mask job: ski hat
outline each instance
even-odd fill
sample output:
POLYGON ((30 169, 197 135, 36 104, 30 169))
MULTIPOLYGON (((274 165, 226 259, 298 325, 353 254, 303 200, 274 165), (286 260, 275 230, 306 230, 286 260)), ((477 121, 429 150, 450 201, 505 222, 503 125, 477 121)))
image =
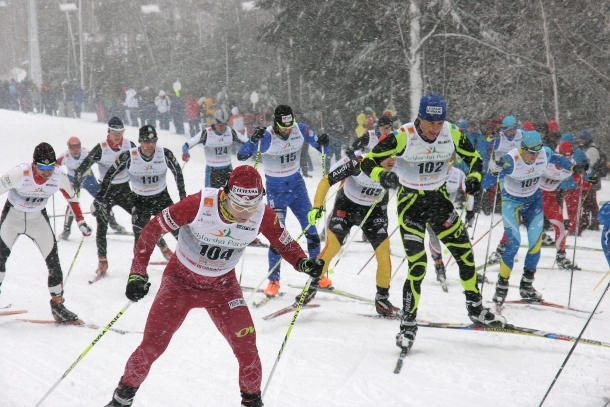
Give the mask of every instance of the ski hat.
POLYGON ((575 139, 573 135, 574 134, 567 133, 565 134, 563 134, 560 139, 560 142, 567 141, 573 144, 575 143, 575 139))
POLYGON ((517 125, 517 121, 515 117, 513 116, 505 116, 501 123, 502 128, 506 130, 511 130, 515 129, 517 125))
POLYGON ((124 131, 124 126, 123 121, 119 118, 115 116, 109 120, 108 125, 108 131, 115 131, 117 132, 124 131))
POLYGON ((564 141, 559 144, 558 149, 559 153, 562 155, 566 156, 570 155, 570 156, 574 154, 574 147, 572 143, 568 141, 564 141))
POLYGON ((264 190, 261 176, 255 168, 249 165, 237 166, 234 170, 233 170, 226 186, 225 187, 225 192, 230 200, 236 204, 243 207, 253 207, 258 205, 263 200, 264 190))
POLYGON ((445 99, 439 95, 431 94, 432 95, 427 95, 421 98, 418 113, 418 117, 424 120, 433 122, 440 121, 445 121, 447 116, 447 104, 445 99))
POLYGON ((235 105, 231 110, 231 114, 234 115, 235 115, 239 114, 239 110, 235 105))
POLYGON ((527 131, 531 131, 536 130, 536 127, 531 121, 527 121, 522 124, 522 129, 527 131))
POLYGON ((221 124, 227 124, 229 120, 228 114, 225 111, 221 110, 216 110, 214 114, 214 116, 216 123, 221 124))
POLYGON ((392 126, 392 119, 389 117, 384 115, 380 117, 379 117, 377 121, 377 125, 378 127, 387 126, 392 126))
POLYGON ((164 90, 160 90, 158 96, 166 96, 166 92, 164 90))
POLYGON ((73 136, 69 138, 67 142, 68 147, 75 146, 80 146, 81 144, 80 138, 73 136))
POLYGON ((144 141, 155 142, 158 140, 158 136, 155 127, 151 125, 144 125, 146 126, 142 126, 139 130, 139 140, 140 142, 144 141))
POLYGON ((281 127, 287 128, 294 124, 294 119, 293 112, 290 106, 286 105, 280 105, 275 108, 274 114, 274 121, 281 127))
POLYGON ((522 134, 521 148, 531 151, 539 151, 543 148, 541 136, 538 132, 534 130, 535 131, 523 131, 522 134))
POLYGON ((582 140, 585 140, 585 142, 590 142, 592 139, 592 134, 590 130, 584 129, 586 130, 582 130, 578 138, 582 140))
POLYGON ((467 120, 463 120, 459 122, 458 127, 459 128, 464 132, 467 132, 468 122, 467 120))
POLYGON ((365 109, 365 113, 368 114, 372 114, 370 115, 374 114, 374 111, 372 107, 368 106, 365 109))
POLYGON ((55 152, 52 146, 45 142, 43 142, 35 147, 33 155, 33 162, 47 165, 56 163, 56 157, 55 152))
POLYGON ((554 133, 559 133, 559 125, 555 119, 552 119, 547 122, 548 131, 554 133))

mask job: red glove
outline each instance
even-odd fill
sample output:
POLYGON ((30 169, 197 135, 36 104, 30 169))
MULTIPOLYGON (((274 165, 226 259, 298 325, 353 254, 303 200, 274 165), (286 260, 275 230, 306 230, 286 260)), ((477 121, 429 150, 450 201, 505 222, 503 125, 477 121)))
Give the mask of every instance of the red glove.
POLYGON ((183 161, 188 162, 190 158, 190 154, 188 153, 183 153, 182 158, 183 161))

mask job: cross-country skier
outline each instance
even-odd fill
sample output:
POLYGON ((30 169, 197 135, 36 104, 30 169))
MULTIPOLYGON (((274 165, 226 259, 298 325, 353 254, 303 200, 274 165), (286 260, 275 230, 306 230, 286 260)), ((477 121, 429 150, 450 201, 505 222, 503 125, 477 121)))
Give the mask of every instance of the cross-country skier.
MULTIPOLYGON (((514 263, 514 259, 519 248, 521 239, 519 229, 521 220, 527 229, 529 247, 524 263, 524 270, 520 285, 520 294, 523 299, 538 302, 542 301, 542 295, 533 288, 534 277, 540 256, 541 238, 543 222, 542 195, 539 182, 549 163, 574 172, 577 168, 570 160, 555 153, 548 147, 543 146, 540 134, 535 131, 523 131, 520 147, 509 151, 502 160, 502 169, 499 175, 500 186, 502 190, 502 214, 506 240, 506 248, 500 261, 500 269, 493 299, 497 306, 501 307, 505 301, 509 286, 509 279, 514 263)), ((490 180, 486 179, 482 186, 488 190, 497 179, 493 178, 490 180)))
MULTIPOLYGON (((117 117, 112 117, 108 123, 108 132, 106 140, 96 145, 75 171, 74 178, 74 190, 79 191, 86 173, 88 172, 93 164, 98 164, 100 182, 121 153, 136 147, 134 143, 122 137, 125 130, 122 120, 117 117)), ((132 214, 134 195, 129 186, 129 177, 127 171, 124 171, 114 177, 104 197, 103 208, 107 211, 111 211, 114 205, 118 205, 130 215, 132 214)), ((107 253, 107 247, 108 213, 99 213, 99 208, 94 205, 92 211, 97 220, 96 237, 98 260, 98 266, 96 270, 96 277, 106 274, 108 266, 107 253)))
POLYGON ((132 301, 138 301, 148 293, 150 285, 146 268, 156 242, 163 234, 179 229, 178 248, 164 271, 161 285, 150 309, 142 342, 128 360, 123 375, 108 407, 131 406, 136 392, 149 373, 152 365, 168 346, 173 335, 193 308, 205 308, 215 324, 230 345, 239 365, 239 383, 242 399, 241 407, 262 407, 261 393, 262 369, 256 345, 256 332, 251 316, 235 274, 235 267, 249 243, 260 233, 264 234, 276 249, 294 268, 314 278, 320 277, 324 265, 321 259, 308 259, 298 243, 293 240, 278 220, 272 208, 262 203, 264 193, 262 180, 257 170, 248 165, 236 167, 224 189, 207 188, 171 206, 156 216, 145 227, 136 248, 125 295, 132 301))
MULTIPOLYGON (((127 171, 134 197, 133 198, 132 222, 134 234, 134 250, 142 230, 152 216, 156 215, 173 203, 167 188, 167 169, 171 170, 174 176, 180 200, 186 197, 184 181, 180 166, 172 152, 168 149, 157 145, 158 137, 155 127, 151 125, 144 125, 139 130, 139 140, 140 146, 129 150, 120 154, 115 162, 106 173, 100 185, 100 191, 94 203, 101 209, 99 213, 109 213, 104 204, 107 200, 111 183, 114 179, 125 171, 127 171)), ((158 245, 166 260, 170 259, 173 253, 164 240, 160 238, 158 245)), ((173 235, 178 236, 177 230, 173 235)), ((103 277, 104 273, 96 277, 103 277)))
POLYGON ((229 117, 225 111, 221 110, 216 110, 214 117, 214 124, 204 129, 185 143, 182 148, 182 160, 188 162, 190 159, 189 149, 199 144, 203 146, 206 160, 205 187, 219 188, 225 185, 231 173, 232 169, 231 157, 233 141, 243 143, 248 141, 247 136, 238 133, 228 125, 229 117))
MULTIPOLYGON (((57 160, 57 164, 66 167, 70 182, 73 183, 75 171, 86 157, 90 154, 86 147, 81 147, 81 140, 77 137, 70 137, 67 142, 68 150, 64 151, 57 160)), ((94 199, 99 191, 99 184, 91 170, 84 174, 81 185, 94 199)), ((74 220, 74 216, 70 209, 70 205, 67 206, 64 222, 64 229, 58 238, 61 240, 67 240, 71 231, 71 225, 74 220)), ((114 230, 121 233, 125 233, 125 229, 117 223, 111 210, 109 214, 109 226, 114 230)))
POLYGON ((461 283, 465 291, 468 314, 473 323, 504 327, 506 320, 482 305, 482 297, 478 289, 473 253, 467 230, 456 212, 447 192, 446 181, 449 175, 449 163, 455 151, 470 167, 465 185, 467 194, 475 194, 480 189, 481 169, 481 159, 465 135, 454 125, 446 121, 447 107, 445 99, 437 95, 428 95, 421 98, 417 120, 400 127, 395 133, 395 137, 386 137, 365 157, 361 165, 362 171, 386 188, 398 188, 398 219, 404 247, 410 266, 403 290, 403 315, 396 343, 399 348, 410 348, 415 340, 417 329, 416 317, 421 293, 421 284, 426 273, 427 259, 424 243, 425 231, 427 223, 453 255, 459 267, 461 283), (382 161, 395 155, 397 159, 393 172, 386 171, 381 165, 382 161))
POLYGON ((51 295, 50 305, 54 319, 61 323, 72 323, 78 321, 78 316, 63 305, 63 275, 58 254, 57 243, 45 207, 50 196, 59 190, 64 195, 75 215, 79 228, 84 236, 90 236, 92 231, 84 220, 77 196, 68 178, 57 164, 54 149, 48 144, 43 142, 35 147, 32 163, 23 163, 2 175, 0 179, 0 196, 8 191, 8 198, 3 208, 0 220, 0 288, 6 272, 6 263, 16 240, 22 234, 28 236, 38 247, 48 268, 48 288, 51 295))
MULTIPOLYGON (((279 105, 274 112, 274 123, 265 129, 257 128, 251 139, 240 148, 237 158, 242 161, 257 153, 260 140, 260 151, 266 179, 267 202, 276 212, 281 223, 285 224, 286 210, 290 208, 303 229, 307 229, 305 236, 307 240, 309 257, 316 258, 320 252, 320 239, 315 227, 309 227, 308 214, 312 208, 303 177, 300 172, 300 160, 301 148, 304 142, 308 143, 319 151, 328 152, 329 137, 324 133, 318 137, 308 125, 297 122, 294 118, 292 108, 286 105, 279 105)), ((269 282, 264 292, 267 296, 276 296, 280 287, 280 257, 276 250, 271 246, 269 252, 269 271, 273 270, 269 277, 269 282)))

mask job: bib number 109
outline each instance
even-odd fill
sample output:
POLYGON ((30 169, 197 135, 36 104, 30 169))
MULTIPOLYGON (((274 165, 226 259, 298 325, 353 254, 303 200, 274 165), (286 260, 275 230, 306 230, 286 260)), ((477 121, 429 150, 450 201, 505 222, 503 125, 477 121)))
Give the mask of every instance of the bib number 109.
POLYGON ((426 163, 422 163, 418 164, 419 170, 419 174, 430 173, 436 173, 441 172, 442 168, 443 168, 444 162, 424 162, 426 163))

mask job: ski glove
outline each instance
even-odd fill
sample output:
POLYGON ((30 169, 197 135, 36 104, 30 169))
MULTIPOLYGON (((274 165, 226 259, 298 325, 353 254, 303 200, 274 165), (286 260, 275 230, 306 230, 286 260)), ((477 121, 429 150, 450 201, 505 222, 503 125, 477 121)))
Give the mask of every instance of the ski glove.
POLYGON ((382 187, 388 189, 393 188, 397 188, 399 184, 399 180, 397 174, 393 172, 389 172, 387 171, 382 173, 380 177, 380 181, 379 181, 382 187))
POLYGON ((186 162, 188 162, 190 158, 189 149, 187 142, 182 147, 182 160, 186 162))
POLYGON ((591 185, 595 185, 598 184, 599 180, 598 175, 596 174, 592 176, 587 180, 591 185))
POLYGON ((137 274, 133 274, 129 277, 126 289, 126 297, 131 301, 136 302, 143 298, 149 291, 150 285, 151 285, 148 281, 148 277, 137 274))
POLYGON ((324 133, 320 135, 319 135, 317 139, 318 144, 323 147, 325 147, 329 145, 330 141, 328 134, 324 133))
POLYGON ((182 155, 182 159, 184 162, 188 162, 190 158, 190 154, 188 153, 183 153, 182 155))
POLYGON ((473 195, 477 193, 481 188, 481 184, 476 178, 470 177, 465 181, 466 193, 469 195, 473 195))
POLYGON ((324 209, 320 207, 321 208, 313 208, 309 211, 308 215, 308 219, 309 223, 313 226, 318 222, 316 221, 322 217, 322 213, 324 209))
POLYGON ((257 127, 251 137, 251 141, 254 143, 256 143, 264 138, 265 128, 263 127, 257 127))
POLYGON ((586 161, 583 162, 575 164, 577 165, 572 166, 572 172, 575 173, 580 173, 587 172, 589 168, 589 163, 586 161))
POLYGON ((92 230, 90 226, 88 226, 86 222, 83 220, 77 223, 80 230, 84 237, 85 236, 86 237, 91 235, 92 234, 92 230))
POLYGON ((325 262, 321 259, 309 258, 300 258, 297 264, 298 269, 302 272, 307 274, 313 278, 318 278, 322 275, 325 262))

